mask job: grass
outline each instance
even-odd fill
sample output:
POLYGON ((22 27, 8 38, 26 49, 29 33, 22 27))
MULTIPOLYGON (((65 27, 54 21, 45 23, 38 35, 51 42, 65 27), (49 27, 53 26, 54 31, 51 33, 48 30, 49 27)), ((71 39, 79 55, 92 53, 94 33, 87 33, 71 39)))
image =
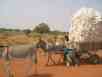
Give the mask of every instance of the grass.
MULTIPOLYGON (((55 36, 59 36, 59 34, 58 35, 54 34, 49 34, 51 33, 47 34, 43 34, 32 32, 34 33, 32 33, 28 36, 24 34, 14 34, 12 35, 8 34, 10 35, 0 34, 0 44, 7 44, 11 45, 18 44, 31 44, 37 42, 38 38, 41 37, 45 39, 45 40, 51 38, 49 39, 54 39, 55 36)), ((62 35, 63 34, 60 35, 61 37, 62 35)), ((12 34, 12 33, 11 32, 11 34, 12 34)))

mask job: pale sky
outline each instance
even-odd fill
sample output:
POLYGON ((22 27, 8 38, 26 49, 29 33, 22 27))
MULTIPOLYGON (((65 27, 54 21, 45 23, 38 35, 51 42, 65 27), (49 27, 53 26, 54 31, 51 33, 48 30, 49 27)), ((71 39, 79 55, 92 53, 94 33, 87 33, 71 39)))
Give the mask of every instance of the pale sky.
POLYGON ((0 27, 13 28, 21 28, 19 29, 27 28, 31 28, 29 29, 36 27, 34 26, 42 22, 43 22, 47 23, 52 30, 68 31, 71 19, 71 16, 79 9, 84 6, 91 8, 94 8, 99 11, 102 12, 102 0, 0 0, 0 27))

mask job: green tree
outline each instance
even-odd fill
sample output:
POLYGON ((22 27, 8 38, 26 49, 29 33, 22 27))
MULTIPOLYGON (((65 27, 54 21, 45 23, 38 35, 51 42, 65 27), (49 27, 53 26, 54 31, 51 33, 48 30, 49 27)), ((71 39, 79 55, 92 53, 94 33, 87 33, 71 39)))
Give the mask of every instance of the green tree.
POLYGON ((41 23, 34 28, 34 32, 41 33, 46 33, 50 32, 50 30, 49 26, 45 23, 41 23))
POLYGON ((24 29, 23 31, 28 37, 29 35, 32 31, 29 29, 24 29))

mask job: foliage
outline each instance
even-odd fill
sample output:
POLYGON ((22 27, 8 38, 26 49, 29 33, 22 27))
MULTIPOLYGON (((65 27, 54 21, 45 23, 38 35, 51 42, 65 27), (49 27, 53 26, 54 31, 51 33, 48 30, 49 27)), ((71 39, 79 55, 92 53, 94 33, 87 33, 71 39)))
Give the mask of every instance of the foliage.
POLYGON ((29 35, 32 31, 29 29, 24 29, 23 32, 27 35, 29 35))
POLYGON ((41 37, 41 34, 40 33, 32 32, 31 34, 33 38, 40 37, 41 37))
POLYGON ((20 32, 22 30, 16 29, 12 29, 0 28, 0 32, 20 32))
POLYGON ((16 33, 20 33, 19 34, 23 32, 24 33, 27 35, 32 34, 37 35, 35 36, 39 35, 38 36, 42 34, 46 34, 55 35, 61 35, 59 34, 63 35, 64 32, 59 31, 57 30, 51 31, 48 25, 49 24, 43 23, 41 23, 37 25, 33 30, 32 32, 30 29, 22 29, 24 30, 16 29, 12 29, 4 28, 0 28, 0 33, 10 33, 8 34, 14 33, 12 34, 16 33))
POLYGON ((46 33, 50 32, 50 30, 49 26, 45 23, 41 23, 34 28, 34 32, 41 33, 46 33))
POLYGON ((60 31, 54 30, 56 31, 50 31, 49 35, 50 34, 57 35, 63 35, 65 33, 60 31))

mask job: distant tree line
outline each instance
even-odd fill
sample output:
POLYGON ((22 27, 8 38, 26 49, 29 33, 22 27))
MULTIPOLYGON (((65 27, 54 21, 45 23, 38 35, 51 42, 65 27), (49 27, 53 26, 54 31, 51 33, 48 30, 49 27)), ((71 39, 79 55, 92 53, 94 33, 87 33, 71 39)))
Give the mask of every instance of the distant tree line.
POLYGON ((5 32, 23 32, 27 35, 31 34, 29 33, 35 33, 44 34, 48 33, 46 34, 56 34, 54 35, 59 34, 63 34, 63 32, 55 30, 56 31, 51 31, 49 26, 47 26, 49 25, 45 23, 41 23, 37 25, 36 26, 33 30, 27 29, 19 30, 21 29, 12 29, 0 28, 0 33, 5 32))
POLYGON ((19 29, 12 29, 0 28, 0 32, 18 32, 22 30, 19 29))

